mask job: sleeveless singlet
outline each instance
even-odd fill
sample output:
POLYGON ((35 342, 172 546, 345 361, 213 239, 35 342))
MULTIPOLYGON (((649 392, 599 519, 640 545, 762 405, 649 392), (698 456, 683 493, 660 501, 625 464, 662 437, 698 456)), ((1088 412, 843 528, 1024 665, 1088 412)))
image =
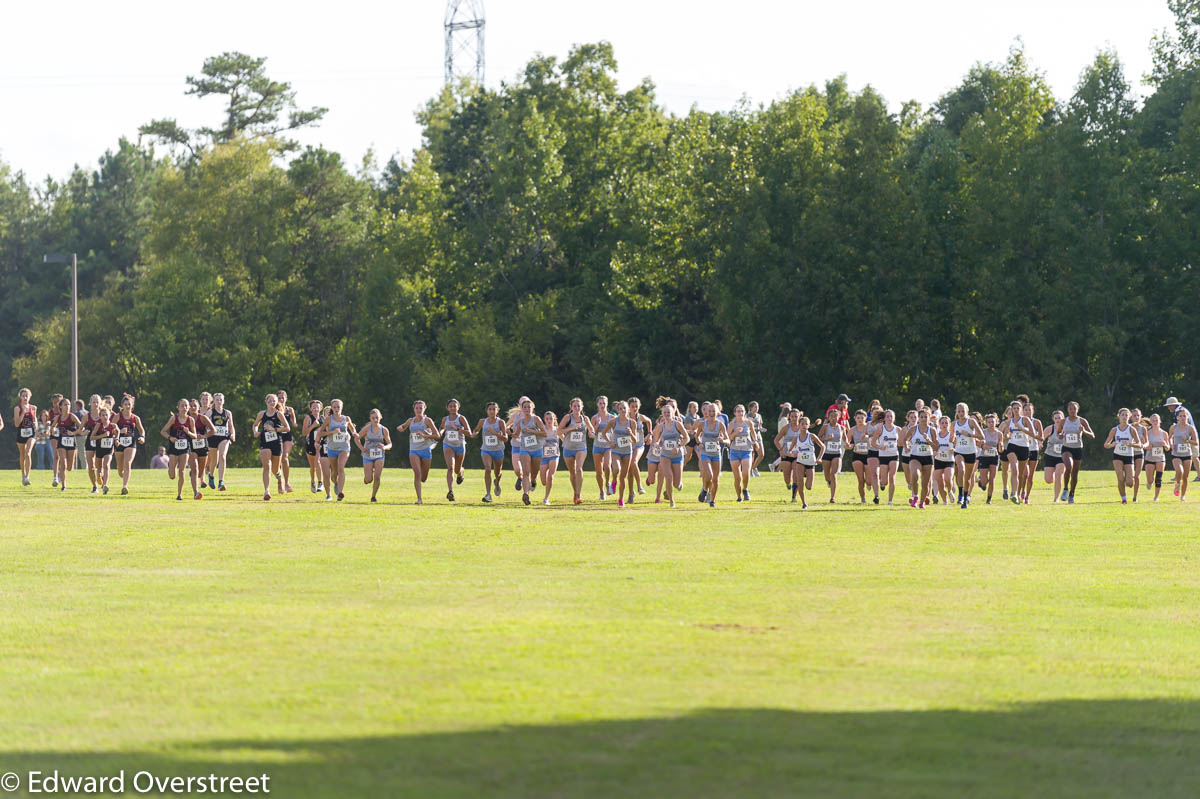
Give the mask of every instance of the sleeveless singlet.
POLYGON ((869 442, 871 434, 869 427, 863 431, 858 430, 857 425, 850 431, 851 442, 853 447, 853 451, 857 454, 866 455, 869 451, 869 442))
POLYGON ((1127 457, 1133 457, 1133 435, 1131 427, 1127 426, 1123 429, 1118 425, 1115 429, 1113 441, 1114 445, 1113 450, 1114 456, 1127 457))
POLYGON ((414 420, 411 424, 408 430, 410 438, 409 443, 409 454, 430 451, 432 442, 425 434, 428 430, 428 426, 424 416, 420 422, 414 420))
POLYGON ((574 453, 587 451, 587 432, 586 425, 582 416, 577 420, 568 413, 567 422, 572 425, 571 429, 565 433, 565 450, 574 453))
POLYGON ((954 434, 952 429, 949 433, 943 434, 939 432, 937 435, 937 450, 935 456, 935 460, 949 465, 953 463, 954 459, 954 434))
POLYGON ((793 454, 797 462, 806 466, 815 466, 815 448, 814 437, 811 432, 806 432, 803 437, 797 435, 793 443, 793 454))
POLYGON ((931 433, 931 429, 927 426, 923 432, 918 426, 912 434, 909 439, 912 445, 912 455, 916 457, 929 457, 933 455, 933 439, 931 433))
POLYGON ((958 454, 976 454, 977 450, 977 445, 971 420, 969 418, 964 422, 960 422, 956 419, 953 424, 954 444, 954 451, 958 454))
POLYGON ((1145 458, 1147 462, 1156 463, 1165 462, 1168 443, 1168 435, 1161 428, 1157 431, 1151 429, 1147 430, 1147 441, 1146 445, 1145 458))
POLYGON ((1175 433, 1172 434, 1172 453, 1174 457, 1189 458, 1191 454, 1190 445, 1190 430, 1187 428, 1180 428, 1177 422, 1175 433))
POLYGON ((843 451, 843 429, 840 424, 827 424, 821 436, 822 441, 825 443, 825 457, 836 456, 840 456, 843 451))
POLYGON ((383 449, 386 443, 384 436, 384 430, 382 424, 378 426, 377 432, 373 423, 368 423, 363 440, 364 448, 363 455, 365 459, 374 461, 385 457, 385 450, 383 449))
POLYGON ((880 457, 894 457, 898 455, 897 443, 899 435, 897 427, 893 425, 889 431, 885 423, 881 423, 878 436, 879 454, 880 457))
POLYGON ((466 426, 463 423, 461 414, 453 419, 447 416, 443 418, 443 426, 444 436, 443 440, 446 446, 456 449, 465 449, 465 440, 463 431, 466 426))
POLYGON ((985 441, 983 455, 986 457, 998 457, 998 450, 1001 437, 1001 433, 998 429, 994 432, 985 428, 983 432, 985 441))
POLYGON ((632 430, 635 422, 627 422, 623 424, 619 416, 614 423, 611 432, 611 437, 613 444, 613 449, 620 455, 631 455, 634 447, 634 438, 632 430))
POLYGON ((672 459, 681 457, 681 443, 682 435, 679 430, 679 423, 678 419, 674 419, 668 424, 664 423, 660 437, 661 456, 672 459))
POLYGON ((711 458, 720 456, 720 425, 718 420, 714 419, 712 429, 709 428, 708 420, 706 419, 701 428, 701 454, 711 458))
POLYGON ((1045 454, 1048 456, 1061 458, 1063 447, 1063 439, 1058 432, 1056 427, 1051 427, 1052 432, 1047 437, 1045 441, 1045 454))
POLYGON ((730 447, 731 451, 740 452, 748 452, 753 450, 754 444, 752 422, 748 420, 743 420, 740 424, 736 421, 732 422, 733 429, 729 432, 732 442, 730 447))
POLYGON ((504 443, 501 437, 501 422, 498 417, 495 422, 491 422, 485 419, 481 426, 482 442, 482 450, 486 452, 496 453, 498 452, 502 454, 504 450, 504 443))

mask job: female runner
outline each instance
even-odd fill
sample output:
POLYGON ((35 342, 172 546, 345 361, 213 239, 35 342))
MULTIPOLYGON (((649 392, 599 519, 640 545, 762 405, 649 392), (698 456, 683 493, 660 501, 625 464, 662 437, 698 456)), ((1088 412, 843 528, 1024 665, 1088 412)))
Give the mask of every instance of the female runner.
POLYGON ((799 419, 803 416, 801 410, 789 406, 789 410, 784 424, 778 431, 773 443, 779 455, 775 468, 782 473, 785 483, 785 489, 792 494, 792 479, 794 470, 795 458, 792 453, 795 439, 800 433, 799 419))
POLYGON ((269 483, 271 476, 279 473, 282 448, 280 433, 290 430, 287 420, 279 410, 277 394, 268 394, 265 398, 265 409, 258 412, 252 427, 252 434, 259 439, 259 451, 264 489, 264 501, 270 501, 269 483))
POLYGON ((116 425, 112 423, 110 413, 107 407, 101 406, 99 413, 99 420, 93 428, 89 437, 95 446, 94 451, 98 482, 103 494, 107 496, 109 489, 108 482, 110 471, 110 465, 118 431, 116 425))
POLYGON ((975 476, 977 465, 978 447, 986 443, 982 428, 977 420, 970 415, 969 407, 965 402, 956 403, 953 428, 956 477, 958 489, 958 501, 961 507, 965 508, 969 505, 971 491, 975 484, 975 476))
POLYGON ((733 417, 728 428, 730 468, 733 474, 735 494, 738 502, 750 501, 748 486, 751 459, 755 451, 756 433, 753 422, 747 417, 744 406, 738 403, 733 410, 733 417))
POLYGON ((519 486, 522 491, 522 502, 526 505, 531 504, 529 494, 536 486, 536 475, 540 469, 543 444, 545 434, 543 422, 534 413, 535 406, 530 398, 522 396, 517 414, 509 419, 510 438, 513 442, 513 460, 518 474, 519 486))
POLYGON ((1010 499, 1015 504, 1020 503, 1020 491, 1022 483, 1022 466, 1028 458, 1027 432, 1024 418, 1021 413, 1021 402, 1015 401, 1009 405, 1006 414, 1006 421, 1003 428, 1008 443, 1004 453, 1006 464, 1002 474, 1004 488, 1003 499, 1010 499))
POLYGON ((946 416, 937 417, 936 446, 934 457, 933 472, 934 491, 933 502, 938 503, 940 498, 941 503, 948 506, 949 496, 953 495, 954 469, 955 464, 954 441, 954 436, 950 418, 946 416))
POLYGON ((189 468, 194 495, 194 499, 202 499, 203 495, 199 489, 204 487, 207 461, 210 454, 210 446, 209 437, 214 431, 210 418, 204 414, 198 400, 194 399, 190 402, 190 414, 192 418, 196 437, 192 439, 192 449, 189 460, 189 468))
POLYGON ((671 508, 675 507, 674 493, 681 485, 684 460, 683 450, 688 437, 687 426, 678 415, 676 401, 670 398, 660 396, 656 401, 656 406, 663 411, 651 437, 653 444, 659 447, 661 453, 659 463, 659 479, 656 486, 657 494, 655 502, 659 504, 665 486, 667 499, 671 508))
POLYGON ((455 501, 453 485, 463 483, 463 466, 465 459, 466 437, 474 437, 466 416, 461 414, 459 401, 451 398, 446 405, 447 414, 442 421, 442 428, 444 439, 443 451, 446 468, 447 500, 455 501))
POLYGON ((385 463, 385 453, 392 448, 389 430, 382 423, 381 412, 377 409, 372 409, 369 414, 369 423, 356 433, 354 441, 362 454, 364 471, 363 484, 372 486, 370 502, 377 503, 377 496, 385 463))
POLYGON ((1189 423, 1188 413, 1184 407, 1178 406, 1176 413, 1176 421, 1171 428, 1172 461, 1176 477, 1177 489, 1181 502, 1186 500, 1186 495, 1193 451, 1200 442, 1197 436, 1197 431, 1194 425, 1189 423))
POLYGON ((897 472, 899 454, 898 445, 900 430, 895 424, 895 412, 889 409, 884 412, 883 420, 877 427, 871 441, 872 447, 878 452, 879 474, 879 484, 877 490, 881 488, 884 482, 888 487, 888 506, 893 504, 895 488, 895 476, 897 472))
POLYGON ((417 505, 423 505, 422 486, 428 477, 432 456, 432 443, 440 438, 441 434, 432 418, 426 416, 426 403, 420 399, 413 403, 413 415, 395 429, 400 433, 409 431, 409 459, 413 474, 417 505))
POLYGON ((857 487, 861 505, 866 503, 865 491, 867 486, 872 483, 869 471, 868 457, 871 435, 867 422, 867 412, 860 409, 855 412, 854 417, 855 425, 848 431, 847 442, 851 449, 852 466, 857 479, 857 487))
MULTIPOLYGON (((38 414, 36 406, 30 404, 31 392, 29 388, 21 388, 18 394, 18 404, 14 407, 13 416, 13 423, 16 430, 18 455, 21 473, 22 487, 31 485, 30 476, 33 449, 36 439, 38 414)), ((3 426, 3 420, 0 418, 0 430, 3 426)))
POLYGON ((543 418, 543 428, 544 436, 542 447, 540 473, 544 487, 544 496, 542 504, 547 506, 551 504, 549 498, 560 455, 561 443, 557 415, 547 410, 543 418))
POLYGON ((1141 474, 1145 465, 1145 450, 1144 450, 1147 425, 1144 421, 1140 409, 1135 407, 1131 409, 1130 424, 1134 434, 1133 452, 1134 462, 1134 480, 1132 502, 1137 503, 1141 481, 1141 474))
POLYGON ((842 464, 842 457, 848 443, 846 429, 842 423, 841 411, 835 407, 827 414, 826 423, 820 435, 823 451, 821 459, 822 468, 830 493, 830 504, 835 503, 837 480, 842 464))
POLYGON ((1064 468, 1070 485, 1064 485, 1063 498, 1070 504, 1074 504, 1074 497, 1079 473, 1083 460, 1083 437, 1096 438, 1086 418, 1079 416, 1080 405, 1076 402, 1071 400, 1066 406, 1067 414, 1062 426, 1064 468))
MULTIPOLYGON (((293 489, 290 483, 290 454, 294 446, 293 431, 299 428, 294 408, 287 404, 288 395, 286 391, 281 389, 276 392, 278 403, 278 411, 288 424, 288 429, 280 432, 279 437, 281 444, 281 455, 279 464, 281 468, 281 473, 276 473, 277 481, 282 480, 281 493, 292 493, 293 489)), ((349 451, 349 445, 347 441, 347 455, 349 451)))
POLYGON ((224 478, 227 465, 227 454, 231 445, 236 442, 236 432, 232 413, 225 405, 225 396, 219 392, 212 396, 212 404, 208 415, 214 431, 209 440, 212 451, 209 457, 209 487, 214 488, 214 475, 216 490, 225 491, 224 478))
MULTIPOLYGON (((899 473, 904 476, 909 490, 915 493, 916 489, 914 471, 911 467, 911 450, 908 441, 908 435, 915 426, 918 418, 918 409, 907 411, 904 426, 901 430, 900 439, 899 473)), ((917 400, 918 408, 924 409, 924 405, 922 400, 917 400)))
POLYGON ((1104 444, 1104 448, 1113 450, 1112 460, 1122 504, 1127 504, 1126 489, 1133 487, 1133 443, 1136 434, 1129 423, 1130 411, 1125 408, 1120 408, 1117 415, 1118 424, 1111 429, 1104 444))
POLYGON ((729 443, 728 429, 718 416, 718 409, 715 403, 707 402, 702 406, 703 416, 696 428, 695 434, 699 444, 702 485, 699 501, 708 502, 710 507, 715 507, 715 501, 719 488, 722 464, 722 446, 729 443))
POLYGON ((344 499, 345 467, 349 458, 351 441, 357 438, 357 431, 351 418, 343 414, 343 402, 339 399, 333 399, 321 427, 317 432, 316 439, 324 443, 326 452, 323 465, 325 485, 326 501, 332 501, 334 491, 339 502, 344 499))
POLYGON ((91 432, 99 421, 99 411, 102 404, 102 398, 97 394, 92 394, 89 399, 87 410, 80 419, 83 430, 85 459, 92 485, 91 493, 96 494, 99 490, 95 454, 95 445, 91 439, 91 432))
POLYGON ((324 441, 318 442, 316 438, 316 433, 321 427, 323 423, 323 403, 317 399, 312 399, 309 404, 309 409, 302 424, 302 432, 305 442, 305 453, 309 465, 311 493, 317 493, 324 488, 324 475, 323 462, 326 455, 324 441))
POLYGON ((565 415, 561 428, 564 439, 563 456, 567 465, 574 494, 573 503, 577 505, 582 503, 581 495, 583 480, 583 464, 587 457, 587 442, 589 437, 594 437, 594 430, 590 420, 583 414, 583 401, 578 397, 571 399, 569 412, 565 415))
POLYGON ((486 493, 482 500, 486 503, 492 503, 493 483, 496 496, 500 495, 501 490, 500 483, 506 441, 508 440, 507 427, 498 415, 499 409, 498 402, 488 402, 485 408, 486 417, 480 420, 475 429, 475 433, 482 436, 481 454, 483 463, 486 493))
POLYGON ((690 401, 687 406, 687 412, 683 414, 681 420, 684 427, 688 430, 688 434, 683 441, 683 457, 682 466, 685 470, 687 465, 691 461, 695 455, 696 443, 692 437, 691 433, 700 417, 699 410, 699 404, 695 401, 690 401))
POLYGON ((1155 412, 1148 419, 1149 426, 1145 433, 1145 470, 1147 489, 1153 484, 1154 490, 1153 502, 1158 502, 1162 484, 1162 476, 1165 469, 1167 451, 1171 445, 1168 433, 1161 428, 1161 417, 1155 412))
POLYGON ((118 431, 117 435, 116 458, 118 473, 122 480, 121 496, 128 495, 128 485, 130 480, 132 464, 136 456, 137 448, 145 444, 145 431, 141 420, 134 412, 135 398, 129 394, 124 394, 121 408, 115 420, 118 431))
MULTIPOLYGON (((879 450, 875 442, 878 433, 884 423, 885 411, 880 407, 870 412, 868 426, 869 433, 868 464, 868 472, 872 489, 874 493, 873 504, 879 505, 881 485, 884 481, 884 469, 881 463, 879 450)), ((879 401, 873 400, 873 405, 879 401)))
POLYGON ((65 480, 67 473, 73 470, 76 456, 76 436, 83 426, 78 418, 72 411, 72 404, 70 399, 65 397, 59 400, 57 415, 54 417, 52 431, 57 431, 58 445, 55 451, 55 465, 56 485, 65 491, 65 480))
POLYGON ((911 507, 923 509, 929 504, 934 462, 934 449, 937 444, 937 433, 930 423, 930 411, 923 407, 917 414, 916 424, 907 433, 906 438, 910 448, 911 455, 910 468, 914 471, 915 483, 909 503, 911 507))
MULTIPOLYGON (((168 478, 177 481, 177 500, 182 500, 182 491, 184 476, 190 462, 191 442, 196 436, 194 422, 190 414, 191 405, 188 399, 179 399, 176 410, 159 433, 168 440, 167 452, 168 456, 168 478)), ((193 480, 194 498, 199 499, 193 480)))
POLYGON ((628 489, 630 505, 634 502, 635 482, 631 473, 633 469, 632 462, 635 449, 634 441, 637 424, 636 420, 630 415, 630 406, 627 402, 619 401, 613 405, 616 415, 612 417, 601 432, 607 439, 617 461, 619 470, 617 484, 618 507, 624 507, 626 491, 628 489))
POLYGON ((990 505, 994 490, 995 480, 999 465, 999 456, 1004 440, 1003 432, 998 426, 998 416, 994 413, 988 413, 984 418, 983 438, 984 438, 982 455, 978 459, 978 471, 980 478, 980 488, 987 490, 986 503, 990 505))
POLYGON ((1054 484, 1054 503, 1061 502, 1060 493, 1065 476, 1065 466, 1062 459, 1063 440, 1061 433, 1061 424, 1065 416, 1061 411, 1055 410, 1052 415, 1052 424, 1043 429, 1043 440, 1045 444, 1044 467, 1044 479, 1047 484, 1054 484))
POLYGON ((1028 505, 1032 492, 1034 475, 1036 471, 1043 432, 1043 424, 1035 416, 1033 403, 1026 397, 1023 402, 1022 412, 1027 430, 1031 431, 1026 436, 1029 452, 1022 471, 1023 483, 1023 502, 1028 505))
POLYGON ((824 442, 809 431, 809 418, 803 415, 798 420, 799 432, 792 442, 790 454, 794 459, 792 466, 792 502, 795 503, 798 496, 802 504, 802 509, 808 509, 805 491, 813 488, 816 464, 824 455, 824 442))
POLYGON ((640 466, 640 460, 646 449, 646 439, 653 427, 653 421, 641 413, 641 406, 640 399, 632 396, 628 401, 628 415, 635 422, 634 437, 634 451, 630 469, 636 481, 638 495, 644 495, 644 490, 640 466))
POLYGON ((747 405, 747 416, 755 427, 757 446, 751 465, 750 477, 760 477, 758 467, 765 455, 765 449, 762 445, 764 438, 765 427, 763 417, 759 411, 760 407, 758 401, 750 401, 747 405))
POLYGON ((616 477, 613 466, 613 456, 607 438, 600 436, 601 431, 606 429, 613 416, 608 409, 608 397, 601 395, 596 398, 597 413, 591 417, 593 444, 593 462, 596 482, 599 488, 601 502, 608 495, 615 493, 616 477))

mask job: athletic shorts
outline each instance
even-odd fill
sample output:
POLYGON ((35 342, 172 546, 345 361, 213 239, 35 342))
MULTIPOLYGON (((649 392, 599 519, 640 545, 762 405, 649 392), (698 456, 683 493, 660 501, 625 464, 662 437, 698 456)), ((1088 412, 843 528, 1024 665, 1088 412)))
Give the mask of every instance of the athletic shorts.
POLYGON ((97 458, 101 458, 111 456, 113 452, 113 448, 105 448, 97 446, 95 452, 97 458))
POLYGON ((305 453, 310 456, 316 457, 318 453, 315 446, 310 442, 306 441, 305 446, 305 453))
POLYGON ((750 451, 740 451, 730 450, 728 454, 729 459, 731 462, 736 461, 749 460, 754 452, 750 451))
POLYGON ((453 452, 460 455, 465 455, 465 445, 461 446, 456 446, 445 444, 443 450, 453 452))
POLYGON ((912 459, 912 456, 910 455, 901 454, 899 462, 903 466, 907 465, 912 459))
POLYGON ((1040 457, 1040 450, 1035 448, 1030 448, 1027 453, 1025 460, 1032 463, 1036 464, 1040 457))
POLYGON ((1064 456, 1069 453, 1075 461, 1081 461, 1083 457, 1083 447, 1070 447, 1064 446, 1063 449, 1064 456))
POLYGON ((1018 462, 1028 460, 1029 456, 1029 451, 1027 447, 1015 445, 1009 442, 1004 452, 1005 458, 1010 454, 1015 454, 1018 462))
POLYGON ((663 456, 660 460, 660 462, 668 462, 674 465, 682 465, 683 461, 683 457, 681 454, 680 456, 670 457, 663 456))
POLYGON ((822 462, 828 461, 830 462, 837 461, 841 461, 842 453, 831 453, 833 454, 825 453, 822 458, 822 462))
POLYGON ((208 440, 209 440, 210 449, 215 449, 220 443, 231 440, 225 436, 210 436, 208 440))
POLYGON ((933 464, 933 455, 925 455, 923 456, 912 456, 911 461, 918 463, 923 467, 932 466, 933 464))
POLYGON ((185 458, 191 453, 191 449, 183 450, 177 450, 173 448, 169 448, 167 452, 168 457, 176 457, 185 458))
POLYGON ((482 450, 480 456, 485 455, 495 460, 502 461, 504 457, 504 450, 482 450))
POLYGON ((999 456, 979 456, 977 463, 979 470, 986 470, 999 465, 999 456))
POLYGON ((796 463, 796 458, 792 456, 782 456, 781 454, 780 458, 781 462, 792 463, 796 463))
POLYGON ((94 442, 89 438, 85 439, 85 452, 93 452, 96 450, 96 446, 94 442))
POLYGON ((613 454, 617 457, 623 459, 632 458, 634 454, 632 451, 623 453, 618 451, 614 449, 613 454))
MULTIPOLYGON (((421 450, 414 450, 410 449, 409 453, 409 457, 416 456, 423 460, 431 460, 432 456, 432 448, 421 450)), ((335 453, 330 452, 330 457, 334 457, 335 453)))
POLYGON ((977 453, 959 453, 955 452, 956 456, 962 458, 964 464, 972 464, 976 463, 977 459, 977 453))
POLYGON ((265 442, 260 439, 259 451, 269 451, 273 457, 278 457, 282 455, 282 450, 281 441, 277 439, 271 442, 265 442))
POLYGON ((1135 451, 1134 457, 1135 464, 1139 462, 1144 462, 1145 458, 1144 454, 1144 450, 1140 451, 1135 451))
POLYGON ((933 465, 935 470, 939 470, 953 468, 955 464, 953 460, 945 461, 947 460, 939 460, 935 458, 933 465))
POLYGON ((719 454, 713 455, 707 454, 702 452, 700 455, 700 459, 702 462, 706 462, 721 463, 721 457, 719 454))
POLYGON ((879 452, 874 450, 869 450, 866 456, 870 459, 879 459, 879 452))
POLYGON ((207 458, 211 450, 207 447, 200 449, 193 449, 191 453, 195 455, 199 458, 207 458))
POLYGON ((866 454, 854 452, 852 455, 852 463, 858 463, 867 464, 869 456, 866 454))
POLYGON ((610 451, 611 447, 601 445, 598 443, 593 444, 593 454, 602 455, 610 451))
POLYGON ((888 465, 898 461, 898 455, 892 455, 890 456, 879 456, 878 459, 880 465, 888 465))
POLYGON ((586 449, 581 449, 577 450, 564 450, 563 457, 567 459, 573 459, 578 455, 587 453, 586 449))
POLYGON ((1112 457, 1114 463, 1120 463, 1127 466, 1131 466, 1134 464, 1134 460, 1133 456, 1128 456, 1118 455, 1114 453, 1112 457))
POLYGON ((1047 468, 1052 469, 1063 463, 1061 456, 1046 455, 1043 462, 1044 467, 1047 468))
POLYGON ((287 432, 279 432, 279 438, 280 442, 289 442, 293 441, 293 434, 289 431, 287 432))

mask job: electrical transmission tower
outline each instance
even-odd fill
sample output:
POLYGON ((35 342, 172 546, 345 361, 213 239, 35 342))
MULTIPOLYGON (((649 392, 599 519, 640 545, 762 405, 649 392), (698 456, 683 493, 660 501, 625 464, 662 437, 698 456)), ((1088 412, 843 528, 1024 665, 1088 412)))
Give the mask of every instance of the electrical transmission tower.
POLYGON ((464 77, 473 79, 479 86, 483 86, 485 70, 484 39, 485 20, 482 0, 448 0, 445 19, 445 82, 450 83, 464 77))

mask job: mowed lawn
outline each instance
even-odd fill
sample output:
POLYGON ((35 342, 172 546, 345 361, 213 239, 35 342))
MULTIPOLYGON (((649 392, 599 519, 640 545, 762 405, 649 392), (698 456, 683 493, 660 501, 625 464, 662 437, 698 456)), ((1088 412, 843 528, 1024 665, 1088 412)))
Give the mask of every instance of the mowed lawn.
POLYGON ((145 769, 160 775, 268 773, 274 795, 288 797, 861 797, 1196 796, 1200 791, 1200 499, 1181 505, 1165 486, 1162 502, 1120 506, 1109 472, 1086 473, 1075 506, 1054 505, 1040 481, 1033 504, 914 509, 823 503, 820 483, 810 510, 789 504, 778 474, 754 479, 752 503, 734 504, 730 481, 716 510, 696 504, 697 475, 688 471, 679 509, 642 502, 620 510, 611 502, 571 507, 565 473, 559 472, 554 507, 521 507, 507 471, 500 504, 483 507, 481 473, 471 471, 451 507, 441 470, 430 476, 427 506, 414 507, 411 471, 390 469, 374 506, 354 469, 345 503, 324 503, 306 490, 264 503, 257 469, 232 472, 229 491, 177 503, 164 472, 136 471, 131 496, 92 496, 78 471, 68 492, 51 491, 45 471, 23 489, 15 472, 0 472, 0 772, 37 770, 96 776, 145 769))

